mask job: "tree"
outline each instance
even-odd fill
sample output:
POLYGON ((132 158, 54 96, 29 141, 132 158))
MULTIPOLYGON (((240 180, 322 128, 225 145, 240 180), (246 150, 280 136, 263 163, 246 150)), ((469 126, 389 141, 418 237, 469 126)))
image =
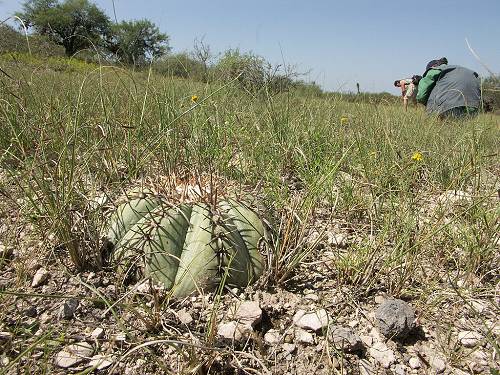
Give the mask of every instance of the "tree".
POLYGON ((194 49, 192 53, 192 56, 196 61, 200 63, 203 68, 201 79, 204 82, 208 82, 209 78, 209 67, 211 64, 214 57, 212 53, 209 45, 204 42, 204 36, 200 39, 195 39, 194 44, 194 49))
POLYGON ((124 21, 113 26, 112 31, 112 36, 108 48, 113 53, 123 62, 128 64, 141 65, 148 62, 153 58, 161 57, 167 53, 170 49, 168 44, 169 38, 166 34, 161 33, 156 25, 147 19, 132 21, 124 21))
POLYGON ((61 3, 56 0, 28 0, 23 5, 23 11, 16 14, 28 27, 32 27, 39 34, 48 36, 51 40, 65 48, 66 55, 71 56, 80 50, 95 46, 101 45, 104 38, 109 35, 110 27, 110 21, 104 12, 95 5, 86 0, 65 0, 61 3))

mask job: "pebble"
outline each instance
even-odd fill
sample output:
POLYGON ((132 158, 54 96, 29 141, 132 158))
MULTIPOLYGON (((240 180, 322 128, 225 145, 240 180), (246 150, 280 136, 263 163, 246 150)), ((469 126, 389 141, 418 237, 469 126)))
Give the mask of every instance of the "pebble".
POLYGON ((111 341, 118 343, 121 343, 126 341, 126 333, 120 332, 116 334, 115 334, 111 337, 111 341))
POLYGON ((103 206, 107 203, 108 199, 107 195, 105 193, 101 193, 101 194, 95 196, 89 199, 88 203, 91 208, 93 209, 97 209, 103 206))
POLYGON ((313 345, 314 343, 314 338, 312 334, 302 329, 296 329, 295 332, 295 341, 299 343, 309 345, 313 345))
POLYGON ((375 359, 383 368, 388 368, 394 363, 396 359, 393 351, 390 349, 385 344, 381 342, 377 342, 369 349, 369 353, 371 357, 375 359))
POLYGON ((329 320, 329 316, 325 309, 321 309, 314 312, 307 313, 303 310, 298 310, 294 316, 293 321, 296 326, 304 329, 314 331, 318 331, 326 328, 328 324, 329 320))
POLYGON ((100 370, 98 371, 105 369, 111 365, 113 364, 113 360, 114 360, 111 356, 101 355, 96 355, 94 356, 93 356, 88 364, 89 367, 95 367, 95 369, 100 370))
POLYGON ((244 325, 249 325, 255 327, 261 321, 262 317, 262 310, 258 302, 254 301, 243 301, 238 307, 234 316, 235 321, 236 320, 244 325))
MULTIPOLYGON (((140 282, 139 285, 134 286, 135 290, 139 293, 146 294, 150 293, 150 285, 149 280, 147 280, 140 282)), ((110 283, 108 281, 108 283, 106 285, 110 283)), ((104 282, 103 283, 104 285, 104 282)))
POLYGON ((227 323, 221 323, 218 325, 217 334, 221 339, 238 342, 242 341, 248 337, 251 333, 253 331, 251 326, 247 325, 240 324, 236 321, 232 321, 227 323))
POLYGON ((375 295, 374 301, 376 304, 380 304, 384 302, 385 300, 386 302, 386 298, 384 296, 378 295, 376 297, 375 295))
POLYGON ((60 307, 59 314, 59 318, 64 319, 71 319, 74 315, 75 312, 79 305, 79 301, 77 299, 71 298, 67 300, 66 300, 62 306, 60 307))
POLYGON ((68 368, 76 365, 84 361, 90 357, 93 353, 93 348, 89 343, 85 342, 78 342, 80 343, 73 344, 66 347, 57 354, 55 358, 55 364, 59 367, 64 368, 68 368))
POLYGON ((319 297, 315 294, 311 293, 304 295, 304 299, 312 301, 316 301, 315 302, 319 300, 319 297))
POLYGON ((374 338, 370 336, 366 335, 361 335, 360 338, 364 345, 366 345, 368 347, 372 346, 374 341, 374 338))
POLYGON ((411 357, 409 360, 409 366, 413 369, 419 369, 421 366, 421 362, 419 358, 417 357, 411 357))
POLYGON ((482 335, 476 332, 472 331, 460 331, 458 335, 458 340, 464 347, 468 348, 472 348, 477 346, 483 339, 482 335))
POLYGON ((486 309, 486 305, 480 302, 476 301, 472 301, 471 303, 472 307, 476 313, 483 314, 486 309))
POLYGON ((472 373, 478 374, 482 374, 486 373, 484 366, 483 366, 475 361, 470 361, 469 360, 468 365, 470 371, 471 369, 472 373))
POLYGON ((389 299, 381 304, 375 312, 375 325, 381 334, 388 338, 396 338, 401 339, 406 337, 415 326, 415 314, 413 308, 404 301, 395 299, 389 299))
POLYGON ((482 366, 486 366, 488 365, 489 357, 487 353, 483 351, 475 351, 473 354, 474 359, 476 360, 478 364, 482 366))
POLYGON ((349 327, 354 328, 356 327, 361 323, 357 320, 353 320, 348 323, 349 327))
POLYGON ((24 310, 24 316, 28 317, 33 318, 37 316, 38 316, 38 311, 36 307, 36 306, 33 305, 24 310))
POLYGON ((280 333, 276 330, 272 329, 268 331, 267 331, 264 336, 264 341, 269 345, 273 345, 273 346, 279 343, 280 341, 280 333))
POLYGON ((394 374, 397 375, 406 375, 407 372, 405 366, 404 366, 400 364, 396 364, 394 368, 394 374))
POLYGON ((442 358, 438 357, 435 357, 431 359, 430 364, 431 366, 438 374, 444 372, 446 368, 446 364, 444 360, 442 358))
POLYGON ((282 343, 282 347, 285 352, 291 354, 295 352, 297 348, 295 344, 288 343, 284 343, 283 345, 282 343))
POLYGON ((182 309, 177 312, 177 316, 179 320, 182 324, 188 325, 193 322, 193 319, 190 313, 185 309, 182 309))
POLYGON ((116 292, 116 286, 114 285, 107 285, 105 289, 106 294, 110 296, 113 296, 116 292))
POLYGON ((341 248, 346 248, 348 245, 348 237, 346 234, 342 233, 333 233, 329 232, 328 235, 327 241, 329 245, 334 246, 341 248))
POLYGON ((33 278, 31 286, 34 287, 38 287, 42 285, 48 280, 49 276, 49 272, 44 268, 39 268, 41 269, 38 269, 33 278))
POLYGON ((354 352, 362 349, 363 345, 361 339, 358 335, 354 333, 352 329, 341 327, 333 327, 330 336, 334 346, 338 349, 347 352, 354 352))
POLYGON ((100 327, 98 327, 94 329, 91 334, 90 337, 95 340, 103 338, 105 333, 104 329, 100 327))

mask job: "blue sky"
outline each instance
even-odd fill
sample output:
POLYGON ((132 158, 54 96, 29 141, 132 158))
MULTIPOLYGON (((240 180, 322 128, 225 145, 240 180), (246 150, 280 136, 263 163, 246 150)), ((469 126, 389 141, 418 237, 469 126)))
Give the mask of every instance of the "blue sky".
MULTIPOLYGON (((307 79, 315 81, 328 90, 355 91, 355 85, 358 81, 363 91, 387 91, 398 94, 392 83, 396 79, 422 73, 427 62, 432 59, 446 56, 451 63, 467 66, 483 74, 487 72, 469 51, 465 42, 466 37, 482 60, 497 74, 500 70, 500 0, 482 0, 473 2, 462 0, 409 1, 379 0, 314 1, 282 0, 254 0, 250 1, 228 0, 198 1, 162 0, 114 0, 118 20, 148 18, 157 24, 161 30, 169 35, 174 52, 192 49, 195 38, 203 38, 214 52, 222 52, 229 48, 239 48, 243 51, 251 51, 266 58, 269 62, 295 64, 300 72, 310 71, 307 79)), ((20 8, 21 0, 0 0, 0 18, 4 19, 20 8)), ((112 0, 96 0, 95 2, 113 19, 112 0)))

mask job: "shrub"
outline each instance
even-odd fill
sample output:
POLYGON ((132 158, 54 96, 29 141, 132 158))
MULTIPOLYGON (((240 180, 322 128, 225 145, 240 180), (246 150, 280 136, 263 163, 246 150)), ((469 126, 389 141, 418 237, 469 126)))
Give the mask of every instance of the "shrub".
POLYGON ((216 74, 217 77, 225 81, 229 81, 235 79, 245 88, 252 91, 256 91, 263 87, 265 80, 265 66, 266 62, 263 58, 251 53, 242 53, 237 49, 230 49, 223 54, 223 55, 219 60, 215 68, 216 74))
POLYGON ((153 63, 153 70, 162 75, 196 79, 200 79, 203 74, 204 68, 202 64, 194 59, 186 52, 185 52, 175 54, 166 56, 158 60, 153 63))
POLYGON ((492 75, 483 80, 483 96, 484 110, 487 112, 496 111, 500 111, 500 80, 499 76, 492 75))
POLYGON ((294 85, 294 79, 299 75, 292 67, 279 65, 274 66, 261 57, 250 52, 242 53, 237 49, 230 49, 225 52, 213 69, 216 77, 225 81, 237 80, 244 89, 251 92, 265 91, 269 94, 274 94, 287 91, 294 85))

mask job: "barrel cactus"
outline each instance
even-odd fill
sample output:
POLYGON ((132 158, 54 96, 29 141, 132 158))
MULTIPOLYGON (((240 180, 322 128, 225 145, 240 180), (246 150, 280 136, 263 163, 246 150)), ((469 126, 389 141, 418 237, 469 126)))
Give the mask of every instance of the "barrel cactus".
POLYGON ((232 198, 223 199, 214 205, 201 202, 173 205, 160 196, 146 192, 138 194, 117 207, 110 220, 106 237, 114 246, 112 259, 118 264, 118 269, 123 272, 133 269, 133 265, 143 265, 145 274, 154 280, 161 283, 177 297, 184 297, 194 292, 204 290, 213 290, 223 281, 228 285, 244 287, 257 280, 264 270, 264 260, 258 249, 266 242, 266 227, 255 211, 245 204, 232 198))

